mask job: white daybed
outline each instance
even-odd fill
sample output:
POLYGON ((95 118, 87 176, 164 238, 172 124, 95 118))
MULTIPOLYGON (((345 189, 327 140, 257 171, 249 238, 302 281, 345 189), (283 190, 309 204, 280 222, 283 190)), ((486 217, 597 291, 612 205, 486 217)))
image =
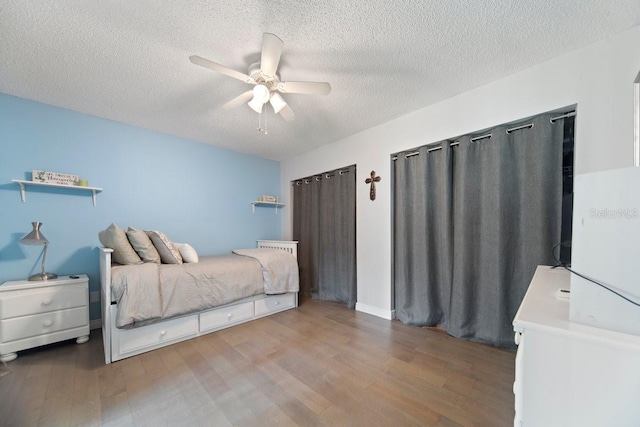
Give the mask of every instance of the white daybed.
MULTIPOLYGON (((129 329, 116 328, 117 304, 113 303, 111 283, 112 249, 100 248, 99 260, 100 267, 102 326, 105 357, 106 364, 192 338, 296 307, 298 303, 297 292, 272 295, 261 294, 203 311, 172 318, 129 329)), ((275 241, 259 240, 258 247, 284 250, 297 257, 297 241, 275 241)))

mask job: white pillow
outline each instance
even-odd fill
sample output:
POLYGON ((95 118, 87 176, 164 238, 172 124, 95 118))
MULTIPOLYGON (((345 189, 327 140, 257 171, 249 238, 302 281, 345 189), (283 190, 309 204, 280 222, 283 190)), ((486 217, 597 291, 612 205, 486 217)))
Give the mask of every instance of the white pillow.
POLYGON ((182 257, 183 262, 188 263, 195 263, 199 262, 199 257, 195 249, 191 245, 184 243, 174 243, 174 245, 179 251, 182 257))

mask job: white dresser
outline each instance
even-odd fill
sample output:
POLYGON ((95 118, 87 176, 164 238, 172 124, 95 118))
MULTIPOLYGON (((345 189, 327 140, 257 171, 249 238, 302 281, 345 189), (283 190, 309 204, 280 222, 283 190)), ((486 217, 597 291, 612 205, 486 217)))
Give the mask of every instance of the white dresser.
POLYGON ((17 357, 17 351, 65 340, 76 338, 77 343, 87 342, 89 335, 88 278, 85 274, 76 276, 64 276, 48 281, 11 281, 0 284, 0 361, 5 362, 13 360, 17 357))
POLYGON ((640 426, 640 336, 621 333, 569 322, 569 300, 556 297, 558 289, 568 289, 570 285, 570 273, 562 268, 552 269, 547 266, 539 266, 513 322, 518 346, 514 387, 515 401, 515 426, 571 427, 608 426, 640 426))

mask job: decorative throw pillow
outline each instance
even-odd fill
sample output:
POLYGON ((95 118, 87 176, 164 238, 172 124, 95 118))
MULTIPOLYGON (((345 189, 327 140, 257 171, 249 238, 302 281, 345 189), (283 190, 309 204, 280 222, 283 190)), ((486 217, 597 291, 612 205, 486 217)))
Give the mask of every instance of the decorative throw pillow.
POLYGON ((99 240, 103 246, 113 249, 112 260, 117 263, 123 265, 142 264, 142 261, 133 248, 127 238, 125 231, 115 224, 113 223, 106 229, 99 232, 99 240))
POLYGON ((143 262, 150 262, 160 264, 161 262, 161 258, 157 250, 153 244, 149 236, 143 231, 129 227, 126 232, 126 235, 131 245, 143 262))
POLYGON ((173 243, 178 249, 181 255, 183 262, 188 263, 195 263, 199 262, 199 257, 195 249, 191 245, 184 243, 173 243))
POLYGON ((165 234, 159 231, 146 231, 147 234, 160 255, 161 262, 167 264, 182 264, 182 258, 179 251, 165 234))

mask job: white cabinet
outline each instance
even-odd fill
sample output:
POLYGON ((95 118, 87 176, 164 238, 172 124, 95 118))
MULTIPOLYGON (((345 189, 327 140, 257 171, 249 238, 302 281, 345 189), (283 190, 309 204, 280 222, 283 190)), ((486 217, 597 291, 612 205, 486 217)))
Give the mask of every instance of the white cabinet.
POLYGON ((14 360, 17 356, 17 351, 65 340, 75 338, 77 343, 87 342, 89 334, 88 278, 85 274, 73 277, 65 276, 47 281, 11 281, 0 284, 0 361, 4 362, 14 360))
POLYGON ((518 348, 516 359, 514 390, 515 398, 515 426, 571 427, 606 426, 640 426, 640 336, 621 333, 570 322, 569 317, 570 300, 557 297, 558 289, 568 289, 570 285, 570 273, 565 270, 539 266, 513 322, 518 348))

